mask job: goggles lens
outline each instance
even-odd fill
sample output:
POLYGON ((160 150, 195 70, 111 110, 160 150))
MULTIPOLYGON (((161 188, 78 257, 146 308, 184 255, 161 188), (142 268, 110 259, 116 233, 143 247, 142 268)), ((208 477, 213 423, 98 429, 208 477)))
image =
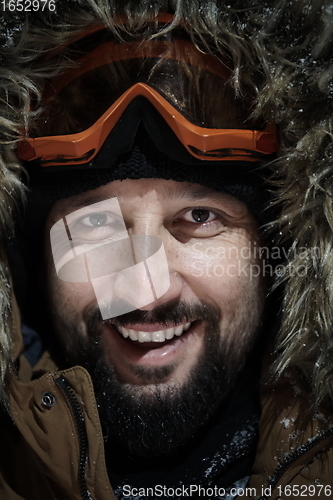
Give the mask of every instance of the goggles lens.
MULTIPOLYGON (((61 87, 67 79, 74 77, 53 96, 49 97, 43 123, 38 135, 43 136, 74 134, 82 131, 93 125, 115 102, 127 90, 137 83, 145 83, 154 89, 163 97, 190 122, 200 127, 220 129, 262 129, 265 124, 254 124, 249 119, 249 110, 245 108, 243 100, 236 99, 232 87, 219 74, 215 74, 202 67, 191 65, 193 46, 188 42, 183 42, 180 48, 171 43, 149 42, 142 44, 131 44, 125 47, 111 42, 104 47, 107 53, 101 53, 103 65, 92 69, 78 76, 67 74, 66 78, 54 83, 61 87), (149 54, 150 51, 153 55, 159 53, 159 57, 143 57, 142 53, 149 54), (134 58, 124 59, 128 50, 134 58), (109 53, 116 60, 107 62, 109 53)), ((226 68, 221 68, 226 75, 226 68)), ((197 59, 202 56, 199 52, 197 59)), ((94 58, 93 54, 89 57, 94 58)))
POLYGON ((131 100, 137 95, 145 95, 158 110, 190 154, 200 159, 239 159, 239 154, 244 159, 252 161, 262 154, 269 154, 277 150, 277 142, 273 129, 260 122, 254 122, 244 100, 237 98, 229 81, 231 73, 225 64, 212 55, 201 53, 190 41, 174 37, 178 30, 168 33, 161 39, 125 42, 115 41, 107 31, 98 32, 76 43, 74 49, 78 57, 77 66, 50 83, 45 96, 45 109, 39 121, 28 135, 35 139, 24 141, 19 152, 22 159, 45 159, 47 164, 55 164, 66 161, 80 163, 89 162, 99 150, 131 100), (66 143, 80 143, 80 148, 72 152, 62 145, 66 143), (153 90, 150 92, 142 93, 142 88, 153 90), (120 112, 118 104, 120 98, 122 105, 120 112), (228 136, 234 136, 228 145, 228 136), (136 92, 128 92, 135 87, 136 92))

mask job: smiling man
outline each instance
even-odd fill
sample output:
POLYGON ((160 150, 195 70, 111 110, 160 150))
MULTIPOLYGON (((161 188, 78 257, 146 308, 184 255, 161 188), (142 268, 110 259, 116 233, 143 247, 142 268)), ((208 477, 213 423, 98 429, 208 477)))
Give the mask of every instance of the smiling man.
MULTIPOLYGON (((33 242, 32 254, 40 260, 41 236, 44 231, 46 260, 40 278, 47 315, 40 322, 48 322, 53 332, 52 356, 60 371, 54 380, 70 407, 80 401, 92 412, 96 400, 103 435, 107 472, 117 499, 149 497, 146 489, 162 485, 181 496, 179 488, 219 488, 219 498, 226 498, 234 487, 246 487, 257 444, 259 411, 258 389, 261 349, 257 344, 263 329, 262 320, 266 288, 256 247, 260 244, 259 219, 266 200, 257 170, 259 157, 269 158, 278 146, 273 126, 252 118, 249 102, 251 92, 244 87, 241 100, 232 84, 230 65, 192 42, 183 25, 172 28, 173 15, 163 14, 146 22, 132 37, 125 17, 119 20, 122 37, 100 25, 91 26, 54 55, 58 58, 74 58, 76 62, 46 84, 42 110, 19 147, 19 155, 26 160, 31 182, 26 227, 33 242), (94 389, 94 398, 90 390, 90 378, 94 389)), ((90 456, 93 434, 80 447, 79 475, 83 490, 92 492, 83 463, 90 456)), ((76 424, 80 436, 87 434, 85 410, 80 412, 76 424)))

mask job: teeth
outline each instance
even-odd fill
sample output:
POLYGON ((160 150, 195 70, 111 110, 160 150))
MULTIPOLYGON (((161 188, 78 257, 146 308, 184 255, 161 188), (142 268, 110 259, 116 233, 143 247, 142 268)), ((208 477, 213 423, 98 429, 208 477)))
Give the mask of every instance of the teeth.
POLYGON ((129 337, 132 341, 139 341, 140 343, 149 342, 163 342, 166 340, 171 340, 175 336, 180 336, 190 328, 191 323, 186 323, 177 327, 173 327, 168 329, 153 332, 137 331, 132 329, 128 329, 124 327, 116 327, 119 332, 125 339, 129 337))
POLYGON ((139 342, 143 343, 144 342, 150 342, 151 340, 151 336, 150 332, 145 332, 139 331, 138 334, 138 338, 139 342))
POLYGON ((137 341, 138 339, 138 333, 140 333, 132 329, 129 329, 128 331, 130 339, 134 341, 137 341))
POLYGON ((123 327, 118 327, 118 329, 124 337, 125 338, 126 338, 130 335, 129 334, 128 330, 123 327))
POLYGON ((163 331, 150 332, 152 333, 152 341, 155 342, 164 342, 165 340, 165 331, 161 330, 163 331))
POLYGON ((173 338, 175 333, 175 328, 173 327, 171 328, 170 328, 166 330, 165 331, 165 337, 168 341, 169 340, 173 338))
POLYGON ((180 336, 183 332, 184 330, 182 325, 175 328, 175 334, 176 336, 180 336))

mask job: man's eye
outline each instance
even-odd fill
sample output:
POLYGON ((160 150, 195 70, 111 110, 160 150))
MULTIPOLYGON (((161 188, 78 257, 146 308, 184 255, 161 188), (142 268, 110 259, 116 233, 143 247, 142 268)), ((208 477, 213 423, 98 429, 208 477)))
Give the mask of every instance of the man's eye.
POLYGON ((208 238, 216 236, 222 232, 227 231, 227 226, 225 218, 222 214, 217 211, 207 208, 198 206, 196 207, 188 208, 177 214, 177 215, 173 221, 172 230, 175 237, 180 239, 184 237, 184 236, 198 238, 208 238))
POLYGON ((211 211, 211 210, 199 208, 196 208, 191 210, 184 215, 184 219, 189 222, 202 223, 209 222, 213 220, 217 217, 217 214, 211 211))
POLYGON ((89 213, 83 216, 70 225, 69 229, 73 239, 86 240, 102 240, 112 238, 116 238, 125 231, 123 219, 116 214, 107 211, 105 212, 97 212, 89 213))
POLYGON ((107 214, 103 213, 93 213, 95 214, 91 214, 83 219, 82 218, 82 223, 88 226, 99 227, 104 226, 108 223, 108 218, 107 214))

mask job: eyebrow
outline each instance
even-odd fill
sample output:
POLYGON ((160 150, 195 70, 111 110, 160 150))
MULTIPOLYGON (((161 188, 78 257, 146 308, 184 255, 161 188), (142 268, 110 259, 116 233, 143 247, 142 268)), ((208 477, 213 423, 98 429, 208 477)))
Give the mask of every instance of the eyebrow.
POLYGON ((86 195, 82 194, 72 200, 65 202, 63 206, 56 210, 56 214, 62 215, 65 213, 69 213, 69 211, 73 211, 77 209, 107 200, 116 196, 111 194, 105 195, 86 195))
MULTIPOLYGON (((226 195, 228 198, 228 202, 232 204, 232 198, 229 197, 228 193, 219 192, 204 186, 182 183, 178 187, 162 185, 160 192, 167 200, 188 199, 191 201, 197 201, 198 199, 209 198, 217 203, 226 202, 226 195)), ((75 197, 71 200, 67 202, 55 212, 61 216, 65 212, 73 211, 77 209, 107 200, 111 198, 117 197, 117 193, 110 190, 108 194, 95 194, 85 195, 84 193, 75 197)))
POLYGON ((228 203, 228 205, 233 205, 236 201, 233 196, 226 192, 217 191, 213 189, 204 186, 196 185, 186 185, 185 183, 181 183, 185 185, 175 188, 168 186, 163 186, 164 195, 170 199, 183 199, 185 198, 191 201, 196 201, 200 199, 205 199, 209 198, 210 201, 217 203, 228 203))
POLYGON ((172 187, 164 186, 163 190, 166 197, 170 199, 187 198, 194 201, 203 198, 208 198, 215 199, 219 201, 225 197, 226 193, 219 192, 204 186, 194 185, 186 185, 185 182, 183 186, 179 186, 175 189, 172 187))

